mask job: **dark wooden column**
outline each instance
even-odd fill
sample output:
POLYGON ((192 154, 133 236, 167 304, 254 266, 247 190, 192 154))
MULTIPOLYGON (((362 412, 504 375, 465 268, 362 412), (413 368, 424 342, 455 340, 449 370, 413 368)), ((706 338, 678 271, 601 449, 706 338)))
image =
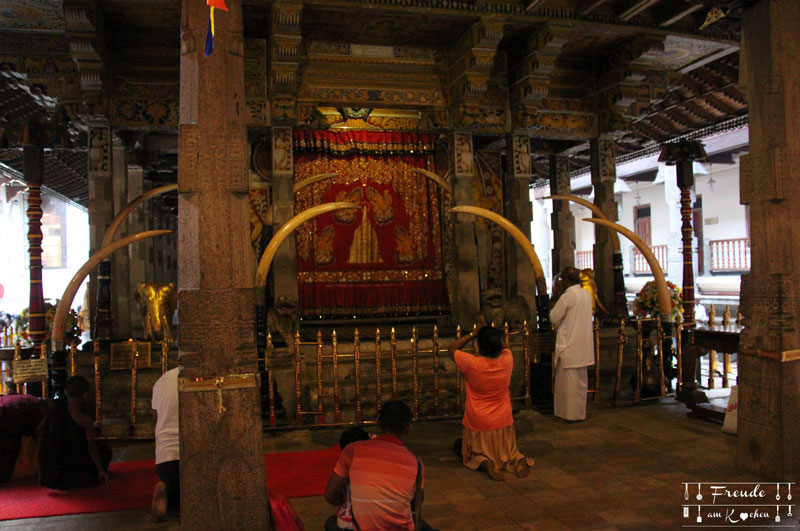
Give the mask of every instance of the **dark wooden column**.
POLYGON ((39 348, 45 339, 46 328, 42 279, 42 239, 41 220, 43 216, 41 190, 44 167, 43 151, 33 138, 33 143, 26 144, 23 151, 24 159, 24 173, 28 188, 27 199, 28 207, 26 212, 28 217, 29 267, 30 284, 29 305, 29 336, 35 347, 34 356, 39 356, 39 348))
POLYGON ((774 480, 800 481, 800 325, 800 148, 800 88, 799 33, 800 5, 796 0, 763 0, 745 10, 743 18, 740 81, 748 98, 750 137, 749 153, 741 158, 740 200, 750 207, 751 253, 751 271, 742 277, 740 305, 744 328, 741 334, 738 373, 739 403, 737 446, 737 466, 774 480))
MULTIPOLYGON (((663 149, 658 161, 676 166, 676 180, 680 191, 683 270, 682 301, 683 307, 683 323, 694 323, 694 281, 692 211, 691 191, 694 185, 693 164, 694 160, 703 160, 707 157, 701 143, 696 141, 683 141, 678 143, 667 144, 663 149)), ((690 332, 695 326, 692 324, 687 326, 681 339, 683 348, 682 365, 682 380, 679 384, 680 388, 679 397, 690 406, 702 401, 707 401, 705 395, 697 391, 697 384, 695 376, 698 351, 689 340, 690 332)))
POLYGON ((215 10, 216 34, 213 54, 203 56, 210 10, 204 1, 183 0, 181 26, 181 64, 178 191, 179 195, 178 280, 179 343, 181 370, 180 380, 188 386, 180 391, 181 526, 187 529, 265 529, 269 528, 262 437, 259 389, 244 382, 242 388, 233 388, 227 383, 238 381, 233 375, 257 376, 253 287, 255 263, 248 236, 248 148, 245 123, 242 15, 241 0, 227 0, 229 11, 215 10), (215 315, 215 323, 208 322, 209 311, 215 315))
MULTIPOLYGON (((553 211, 551 217, 551 224, 553 235, 552 266, 552 274, 557 275, 565 266, 574 266, 575 250, 575 221, 568 201, 553 201, 553 211)), ((563 155, 550 155, 550 189, 552 194, 571 194, 571 189, 568 157, 563 155)))

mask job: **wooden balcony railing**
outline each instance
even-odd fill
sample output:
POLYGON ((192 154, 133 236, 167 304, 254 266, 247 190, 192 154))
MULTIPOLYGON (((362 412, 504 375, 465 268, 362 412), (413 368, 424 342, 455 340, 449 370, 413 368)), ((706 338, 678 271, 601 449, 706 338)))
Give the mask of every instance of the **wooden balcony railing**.
MULTIPOLYGON (((633 274, 651 274, 652 272, 645 258, 638 249, 634 249, 634 263, 633 274)), ((666 272, 668 260, 668 249, 667 245, 657 245, 651 247, 661 268, 666 272)))
POLYGON ((711 272, 728 272, 749 271, 751 262, 750 251, 750 240, 747 238, 740 238, 736 239, 714 240, 709 241, 711 256, 711 272))
POLYGON ((575 256, 575 267, 579 269, 593 269, 593 251, 576 251, 575 256))

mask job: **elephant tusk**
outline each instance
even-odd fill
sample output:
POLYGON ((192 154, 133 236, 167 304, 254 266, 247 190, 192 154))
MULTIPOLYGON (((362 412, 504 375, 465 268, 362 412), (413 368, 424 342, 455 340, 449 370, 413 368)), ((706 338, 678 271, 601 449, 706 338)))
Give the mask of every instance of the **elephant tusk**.
MULTIPOLYGON (((566 200, 574 202, 587 208, 593 212, 597 218, 613 222, 605 213, 601 208, 589 201, 573 195, 563 194, 552 194, 554 195, 544 197, 543 199, 562 200, 566 200)), ((619 253, 621 249, 619 237, 617 233, 611 230, 611 235, 613 250, 619 253)))
POLYGON ((171 230, 155 230, 142 232, 119 239, 108 245, 103 247, 92 255, 75 274, 67 286, 57 306, 53 322, 51 342, 53 350, 62 350, 65 339, 65 332, 66 318, 74 298, 80 285, 88 274, 93 269, 103 260, 117 250, 144 239, 171 233, 171 230))
MULTIPOLYGON (((280 227, 267 246, 259 262, 255 278, 255 288, 261 288, 265 285, 268 272, 275 255, 279 247, 288 236, 301 224, 315 217, 327 212, 343 209, 361 209, 358 205, 347 202, 332 202, 318 205, 303 211, 297 214, 280 227)), ((259 294, 263 291, 259 289, 259 294)))
POLYGON ((442 178, 435 173, 430 171, 419 168, 413 168, 413 171, 421 174, 433 181, 437 183, 443 190, 450 194, 452 193, 452 189, 451 185, 442 178))
POLYGON ((523 234, 521 230, 514 225, 507 219, 492 211, 478 207, 470 206, 458 206, 451 209, 451 212, 458 213, 465 213, 474 215, 485 218, 497 224, 509 234, 522 248, 527 255, 532 265, 536 282, 538 295, 546 295, 547 293, 545 276, 540 262, 533 246, 527 237, 523 234))
POLYGON ((663 271, 650 247, 638 236, 633 232, 625 227, 611 221, 607 220, 592 218, 584 218, 585 221, 602 225, 620 233, 626 237, 638 248, 649 264, 658 288, 658 297, 662 318, 667 318, 671 315, 672 311, 669 291, 663 271))
POLYGON ((337 177, 339 175, 336 173, 328 173, 324 174, 318 174, 307 178, 295 184, 293 188, 293 193, 297 193, 301 189, 307 186, 315 183, 324 180, 337 177))
POLYGON ((111 222, 106 231, 102 242, 101 249, 112 243, 122 223, 135 208, 145 201, 151 198, 177 189, 178 184, 171 184, 150 190, 139 196, 125 206, 111 222))

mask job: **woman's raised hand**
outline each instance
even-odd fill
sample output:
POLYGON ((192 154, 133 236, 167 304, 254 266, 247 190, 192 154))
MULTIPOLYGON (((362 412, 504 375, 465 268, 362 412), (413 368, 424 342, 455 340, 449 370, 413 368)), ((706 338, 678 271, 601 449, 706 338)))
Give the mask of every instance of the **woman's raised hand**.
POLYGON ((481 329, 487 325, 487 323, 484 316, 481 314, 478 319, 477 326, 477 330, 481 329))

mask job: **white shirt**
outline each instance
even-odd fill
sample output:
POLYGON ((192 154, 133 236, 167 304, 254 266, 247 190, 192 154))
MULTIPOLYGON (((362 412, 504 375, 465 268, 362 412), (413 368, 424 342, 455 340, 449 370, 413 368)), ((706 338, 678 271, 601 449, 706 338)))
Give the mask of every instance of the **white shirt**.
POLYGON ((563 368, 577 368, 595 364, 592 325, 592 297, 590 293, 579 285, 572 285, 560 297, 550 312, 550 319, 556 329, 556 342, 554 362, 554 366, 560 358, 563 368))
POLYGON ((152 399, 152 407, 157 413, 157 421, 155 429, 155 463, 158 464, 179 459, 179 423, 178 366, 162 375, 153 386, 152 399))

